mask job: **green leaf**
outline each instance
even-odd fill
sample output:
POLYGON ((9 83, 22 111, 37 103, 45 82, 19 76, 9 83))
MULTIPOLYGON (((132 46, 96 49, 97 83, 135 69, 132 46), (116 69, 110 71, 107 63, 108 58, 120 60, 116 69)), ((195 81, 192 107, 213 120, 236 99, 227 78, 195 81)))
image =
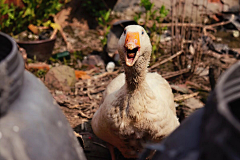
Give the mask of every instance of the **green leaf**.
POLYGON ((156 30, 156 23, 154 23, 152 27, 153 30, 156 30))
POLYGON ((160 13, 163 14, 165 11, 165 6, 163 4, 160 9, 160 13))
POLYGON ((141 0, 140 5, 144 7, 146 11, 150 11, 153 7, 155 5, 148 0, 141 0))
POLYGON ((165 9, 165 7, 166 6, 162 5, 159 11, 161 18, 164 18, 168 15, 169 11, 165 9))
MULTIPOLYGON (((51 20, 49 20, 43 23, 41 24, 46 27, 47 27, 52 23, 51 20)), ((53 27, 52 26, 52 28, 53 28, 53 27)))
POLYGON ((158 10, 154 10, 152 14, 155 15, 158 10))
POLYGON ((8 15, 10 19, 14 19, 14 15, 12 13, 8 13, 8 15))
POLYGON ((106 22, 109 18, 111 10, 109 9, 106 13, 104 17, 104 19, 106 22))
POLYGON ((156 45, 153 45, 152 47, 152 51, 155 52, 157 48, 156 45))
POLYGON ((32 11, 31 8, 27 8, 23 16, 23 18, 29 15, 32 15, 32 11))
POLYGON ((134 16, 134 21, 137 22, 138 22, 139 18, 139 16, 137 15, 134 16))
POLYGON ((53 29, 57 29, 60 30, 61 28, 61 26, 59 24, 55 23, 50 23, 50 25, 53 29))

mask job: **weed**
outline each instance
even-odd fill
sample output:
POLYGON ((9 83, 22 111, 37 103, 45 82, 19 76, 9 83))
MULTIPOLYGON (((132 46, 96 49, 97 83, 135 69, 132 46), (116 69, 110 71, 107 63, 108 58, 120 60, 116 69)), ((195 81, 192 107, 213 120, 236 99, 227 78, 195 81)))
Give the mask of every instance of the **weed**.
POLYGON ((42 78, 46 75, 47 71, 48 70, 42 69, 40 69, 36 71, 35 74, 38 78, 42 78))
POLYGON ((111 27, 109 24, 111 20, 112 20, 110 16, 111 12, 111 9, 110 9, 107 11, 103 10, 98 13, 100 13, 100 17, 98 19, 98 24, 102 27, 104 31, 104 35, 102 39, 101 38, 101 43, 104 45, 102 46, 106 45, 107 41, 107 36, 110 30, 110 26, 111 27))
POLYGON ((78 59, 82 61, 84 56, 82 52, 83 51, 75 51, 73 52, 74 60, 78 60, 78 59))

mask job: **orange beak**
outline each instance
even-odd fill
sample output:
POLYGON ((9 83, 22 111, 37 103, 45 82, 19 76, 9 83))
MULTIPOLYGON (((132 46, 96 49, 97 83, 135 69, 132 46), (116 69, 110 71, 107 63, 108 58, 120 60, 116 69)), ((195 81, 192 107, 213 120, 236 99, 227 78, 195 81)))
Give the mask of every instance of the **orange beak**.
POLYGON ((138 32, 128 32, 126 36, 125 43, 125 47, 126 47, 131 50, 135 48, 136 47, 140 47, 140 43, 139 34, 138 32))
POLYGON ((125 40, 125 44, 124 44, 126 51, 126 56, 125 61, 126 59, 126 65, 129 66, 133 66, 138 58, 139 56, 140 46, 140 42, 139 33, 137 32, 127 32, 127 34, 125 40))

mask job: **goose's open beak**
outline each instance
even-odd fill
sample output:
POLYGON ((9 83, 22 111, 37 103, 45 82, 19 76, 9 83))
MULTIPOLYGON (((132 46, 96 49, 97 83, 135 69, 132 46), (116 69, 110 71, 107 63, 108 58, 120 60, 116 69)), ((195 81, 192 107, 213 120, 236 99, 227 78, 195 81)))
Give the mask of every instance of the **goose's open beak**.
POLYGON ((139 33, 137 32, 127 32, 127 33, 124 46, 125 47, 126 55, 125 59, 126 61, 126 65, 129 66, 133 66, 138 58, 140 54, 140 42, 139 33))

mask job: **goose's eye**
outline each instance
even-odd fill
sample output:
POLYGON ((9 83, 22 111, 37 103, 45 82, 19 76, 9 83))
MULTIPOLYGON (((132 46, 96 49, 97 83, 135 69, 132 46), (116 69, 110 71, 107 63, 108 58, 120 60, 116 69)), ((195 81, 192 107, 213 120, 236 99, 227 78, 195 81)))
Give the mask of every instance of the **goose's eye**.
POLYGON ((124 30, 123 34, 124 32, 124 36, 126 34, 126 30, 124 30))
POLYGON ((144 31, 142 31, 142 36, 144 33, 144 31))

